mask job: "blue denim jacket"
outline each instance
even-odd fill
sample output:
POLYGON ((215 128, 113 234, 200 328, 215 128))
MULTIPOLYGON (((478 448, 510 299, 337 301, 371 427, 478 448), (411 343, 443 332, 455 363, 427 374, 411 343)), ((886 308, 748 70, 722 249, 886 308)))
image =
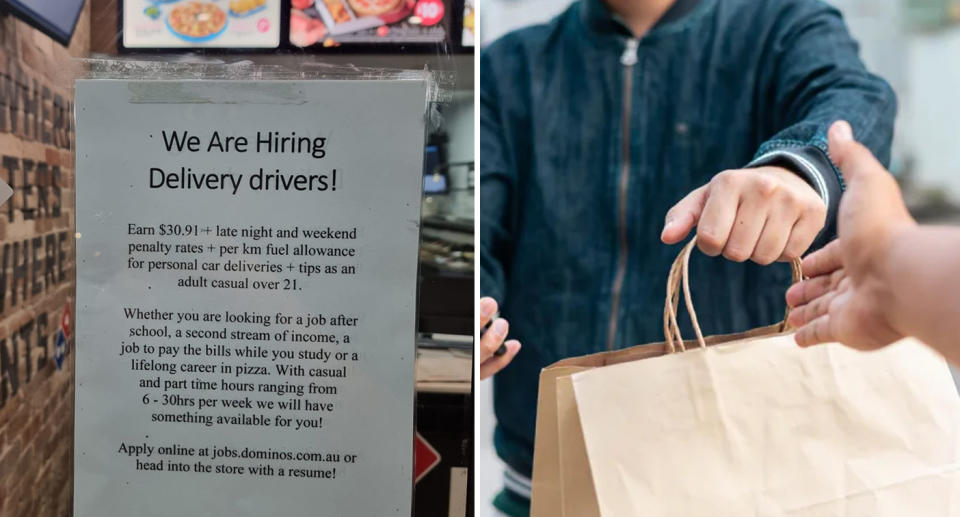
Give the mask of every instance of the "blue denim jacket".
MULTIPOLYGON (((524 343, 514 362, 495 377, 496 444, 499 455, 518 473, 531 473, 539 371, 561 358, 663 340, 662 319, 666 274, 680 246, 664 246, 659 239, 665 214, 675 202, 722 170, 775 162, 803 175, 827 202, 830 216, 816 246, 831 238, 842 181, 826 154, 825 131, 837 119, 849 120, 856 136, 884 163, 888 162, 896 105, 894 94, 885 81, 868 73, 838 11, 818 0, 679 0, 651 31, 637 41, 600 0, 580 0, 552 22, 508 34, 482 52, 480 70, 481 294, 496 297, 511 324, 510 335, 524 343)), ((763 267, 701 256, 692 259, 690 274, 699 321, 706 334, 729 333, 781 321, 790 269, 782 264, 763 267)))

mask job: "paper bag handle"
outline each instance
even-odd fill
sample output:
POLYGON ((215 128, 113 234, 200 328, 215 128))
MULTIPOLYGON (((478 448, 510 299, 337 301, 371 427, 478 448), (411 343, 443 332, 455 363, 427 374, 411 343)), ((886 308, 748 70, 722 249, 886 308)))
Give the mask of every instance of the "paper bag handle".
MULTIPOLYGON (((673 263, 668 276, 664 312, 664 330, 668 351, 673 354, 678 349, 685 352, 686 348, 680 333, 680 329, 677 319, 681 284, 686 307, 691 319, 692 326, 695 332, 699 346, 705 348, 706 344, 700 328, 693 304, 689 286, 689 259, 696 242, 695 235, 682 249, 673 263)), ((803 277, 800 259, 791 260, 792 284, 801 281, 803 277)), ((780 329, 782 333, 790 328, 786 321, 790 311, 788 306, 780 329)))

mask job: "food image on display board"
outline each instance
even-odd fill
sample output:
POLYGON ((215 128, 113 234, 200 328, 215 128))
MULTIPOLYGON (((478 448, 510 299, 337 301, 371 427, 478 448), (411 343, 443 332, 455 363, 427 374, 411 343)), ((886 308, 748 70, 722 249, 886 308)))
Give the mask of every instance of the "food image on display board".
POLYGON ((309 47, 317 44, 327 47, 343 44, 439 43, 444 41, 450 33, 450 15, 453 11, 448 0, 291 0, 290 25, 290 43, 296 47, 309 47))
POLYGON ((223 33, 227 25, 227 15, 221 8, 211 3, 191 2, 175 6, 166 20, 169 29, 175 34, 185 40, 195 42, 209 41, 223 33))
POLYGON ((280 42, 280 0, 124 0, 122 22, 123 46, 127 48, 177 48, 188 47, 247 48, 277 48, 280 42))

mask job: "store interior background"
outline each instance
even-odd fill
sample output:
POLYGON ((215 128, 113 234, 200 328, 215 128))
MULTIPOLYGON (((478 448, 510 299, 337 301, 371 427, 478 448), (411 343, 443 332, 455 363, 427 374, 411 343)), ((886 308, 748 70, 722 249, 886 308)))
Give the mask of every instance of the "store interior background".
MULTIPOLYGON (((849 28, 861 46, 861 55, 870 70, 886 79, 897 93, 899 104, 891 171, 898 177, 912 213, 921 221, 948 224, 960 224, 960 150, 957 123, 960 118, 960 67, 955 65, 960 54, 960 0, 826 0, 842 11, 849 28)), ((479 10, 480 50, 507 32, 529 25, 546 22, 570 5, 571 0, 481 0, 479 10)), ((492 405, 492 382, 488 380, 477 384, 475 403, 477 407, 476 441, 477 501, 476 516, 496 515, 489 503, 502 486, 502 467, 492 448, 494 421, 492 405)), ((954 379, 960 380, 955 368, 954 379)))
MULTIPOLYGON (((424 194, 422 205, 417 348, 417 432, 440 457, 416 482, 414 516, 472 516, 473 421, 472 384, 474 194, 473 190, 474 132, 474 62, 472 49, 451 42, 465 41, 451 29, 444 43, 414 46, 395 44, 330 48, 319 44, 306 50, 290 49, 245 53, 217 50, 199 53, 184 48, 167 52, 119 52, 118 0, 85 0, 68 48, 44 34, 8 5, 8 0, 0 0, 0 88, 14 82, 26 92, 48 87, 69 101, 70 81, 62 76, 67 60, 83 57, 231 63, 245 60, 264 65, 279 65, 295 69, 313 63, 375 68, 433 70, 442 74, 440 98, 425 146, 424 194)), ((0 410, 0 515, 68 515, 72 498, 73 364, 71 353, 61 372, 50 360, 31 377, 29 368, 8 397, 7 366, 0 382, 4 387, 0 410)), ((64 214, 54 220, 30 220, 18 212, 0 223, 0 239, 5 244, 26 242, 51 230, 67 232, 72 236, 73 148, 55 148, 32 134, 0 124, 0 153, 25 161, 63 165, 64 214)), ((15 337, 25 333, 24 321, 41 313, 52 324, 59 321, 64 302, 72 298, 75 278, 71 247, 67 279, 51 291, 0 311, 0 346, 17 358, 15 337)), ((463 16, 473 0, 443 0, 448 17, 463 16)), ((18 196, 35 198, 25 178, 1 176, 8 182, 18 181, 18 196)), ((9 107, 14 116, 27 117, 23 106, 0 104, 2 117, 9 107)), ((77 2, 43 1, 51 10, 77 2)), ((19 370, 32 359, 20 355, 19 370)), ((48 94, 41 109, 52 111, 48 94)), ((135 0, 139 9, 151 4, 146 0, 135 0)))
MULTIPOLYGON (((432 70, 441 73, 442 101, 435 106, 440 115, 427 138, 422 206, 417 353, 417 432, 440 454, 440 462, 416 483, 414 515, 422 517, 438 515, 473 516, 470 466, 473 460, 472 347, 473 326, 474 160, 474 54, 468 49, 458 49, 449 43, 431 48, 419 47, 409 50, 400 45, 391 48, 350 50, 317 48, 243 54, 212 52, 201 55, 182 51, 157 55, 150 53, 123 53, 124 58, 235 62, 246 60, 262 65, 277 65, 293 69, 312 63, 373 68, 432 70)), ((91 27, 117 27, 116 0, 89 0, 92 6, 91 27)), ((119 34, 91 30, 91 57, 116 57, 119 34)), ((463 5, 448 1, 447 5, 463 5)))

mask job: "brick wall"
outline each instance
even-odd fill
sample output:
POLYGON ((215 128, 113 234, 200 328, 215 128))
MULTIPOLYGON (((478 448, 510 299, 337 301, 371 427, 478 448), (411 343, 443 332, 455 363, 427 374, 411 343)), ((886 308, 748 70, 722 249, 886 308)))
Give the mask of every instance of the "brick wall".
POLYGON ((11 16, 0 15, 0 177, 14 188, 14 196, 0 207, 0 516, 70 516, 72 504, 73 368, 72 339, 59 371, 55 360, 57 339, 65 306, 72 307, 75 279, 74 256, 74 175, 72 103, 71 81, 62 75, 64 61, 88 54, 90 35, 89 6, 81 16, 69 50, 11 16))

